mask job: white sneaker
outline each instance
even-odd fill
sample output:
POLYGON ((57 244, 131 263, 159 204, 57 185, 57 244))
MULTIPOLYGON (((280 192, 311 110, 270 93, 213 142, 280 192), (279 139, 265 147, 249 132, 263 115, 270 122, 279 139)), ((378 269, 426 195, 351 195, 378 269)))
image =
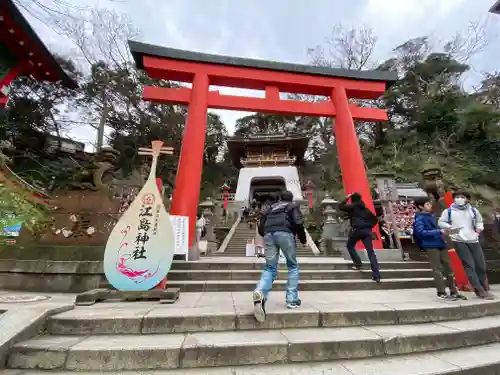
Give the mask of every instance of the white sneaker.
POLYGON ((253 292, 254 314, 255 319, 260 323, 264 323, 266 318, 265 304, 265 300, 262 292, 256 290, 256 291, 253 292))

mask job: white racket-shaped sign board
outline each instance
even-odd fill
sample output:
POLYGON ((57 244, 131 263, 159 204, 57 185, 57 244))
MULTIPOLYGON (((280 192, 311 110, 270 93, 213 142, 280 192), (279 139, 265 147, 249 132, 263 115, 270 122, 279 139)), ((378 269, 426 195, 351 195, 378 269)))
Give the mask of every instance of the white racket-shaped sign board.
POLYGON ((164 206, 162 198, 156 183, 156 171, 159 154, 172 154, 172 147, 163 147, 163 141, 153 141, 151 149, 139 148, 139 155, 152 155, 153 159, 149 176, 145 184, 127 210, 121 217, 111 232, 106 245, 104 257, 104 271, 107 279, 112 286, 118 290, 125 291, 144 291, 152 289, 164 279, 171 267, 175 250, 175 238, 171 220, 164 206))

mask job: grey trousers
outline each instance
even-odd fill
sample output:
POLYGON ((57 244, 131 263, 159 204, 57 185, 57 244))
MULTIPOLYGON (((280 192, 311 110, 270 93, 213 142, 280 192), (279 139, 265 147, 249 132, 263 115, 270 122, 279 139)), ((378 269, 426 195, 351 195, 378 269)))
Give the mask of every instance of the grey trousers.
POLYGON ((461 261, 469 281, 477 294, 481 294, 485 292, 486 288, 486 264, 482 248, 479 242, 473 243, 455 242, 454 240, 453 244, 458 255, 461 261))
POLYGON ((450 259, 448 254, 448 250, 446 249, 428 248, 430 249, 426 249, 427 255, 433 271, 435 281, 438 294, 446 294, 446 286, 448 286, 451 294, 455 294, 458 292, 456 287, 453 270, 450 263, 450 259), (446 278, 446 282, 445 284, 444 278, 446 278))

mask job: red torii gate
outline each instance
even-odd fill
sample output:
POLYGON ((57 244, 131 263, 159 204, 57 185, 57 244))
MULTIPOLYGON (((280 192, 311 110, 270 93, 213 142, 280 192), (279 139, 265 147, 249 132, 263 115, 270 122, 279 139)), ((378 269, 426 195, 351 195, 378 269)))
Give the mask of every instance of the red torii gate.
MULTIPOLYGON (((166 88, 146 86, 143 91, 143 99, 151 102, 188 105, 189 109, 184 133, 172 202, 171 214, 190 217, 189 246, 193 245, 201 179, 206 130, 206 121, 208 108, 310 116, 337 117, 334 130, 345 193, 359 192, 370 209, 375 212, 365 168, 353 120, 384 121, 388 119, 385 109, 362 107, 349 103, 349 98, 366 99, 377 99, 385 92, 386 84, 397 80, 396 73, 377 71, 358 71, 263 61, 205 54, 161 47, 129 40, 129 46, 138 68, 144 69, 151 78, 191 83, 193 88, 166 88), (209 91, 210 85, 261 90, 265 90, 265 98, 255 98, 220 94, 216 91, 209 91), (317 103, 281 100, 279 92, 325 96, 332 100, 317 103)), ((376 249, 382 248, 379 235, 373 244, 376 249)))

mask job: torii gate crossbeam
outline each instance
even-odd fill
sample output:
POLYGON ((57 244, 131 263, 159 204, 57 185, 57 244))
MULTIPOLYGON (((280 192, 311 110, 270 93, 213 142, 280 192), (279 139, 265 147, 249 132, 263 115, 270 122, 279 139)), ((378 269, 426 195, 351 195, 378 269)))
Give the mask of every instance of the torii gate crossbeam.
MULTIPOLYGON (((152 86, 144 86, 143 99, 158 103, 184 104, 189 106, 179 162, 171 211, 175 215, 188 216, 190 221, 189 244, 193 246, 197 208, 199 197, 206 132, 206 117, 209 108, 238 110, 307 116, 336 117, 336 125, 334 130, 345 193, 360 192, 368 208, 375 212, 363 159, 353 120, 376 121, 387 121, 387 115, 384 109, 362 107, 349 103, 349 99, 376 99, 384 93, 387 84, 397 80, 396 73, 376 71, 357 71, 281 63, 204 54, 161 47, 130 41, 129 45, 138 68, 144 69, 151 78, 191 83, 193 88, 164 88, 152 86), (262 90, 266 91, 264 98, 222 95, 216 91, 210 91, 210 85, 262 90), (316 103, 280 99, 280 93, 290 93, 325 96, 331 100, 316 103)), ((374 241, 374 248, 381 250, 382 246, 379 234, 374 241)))

